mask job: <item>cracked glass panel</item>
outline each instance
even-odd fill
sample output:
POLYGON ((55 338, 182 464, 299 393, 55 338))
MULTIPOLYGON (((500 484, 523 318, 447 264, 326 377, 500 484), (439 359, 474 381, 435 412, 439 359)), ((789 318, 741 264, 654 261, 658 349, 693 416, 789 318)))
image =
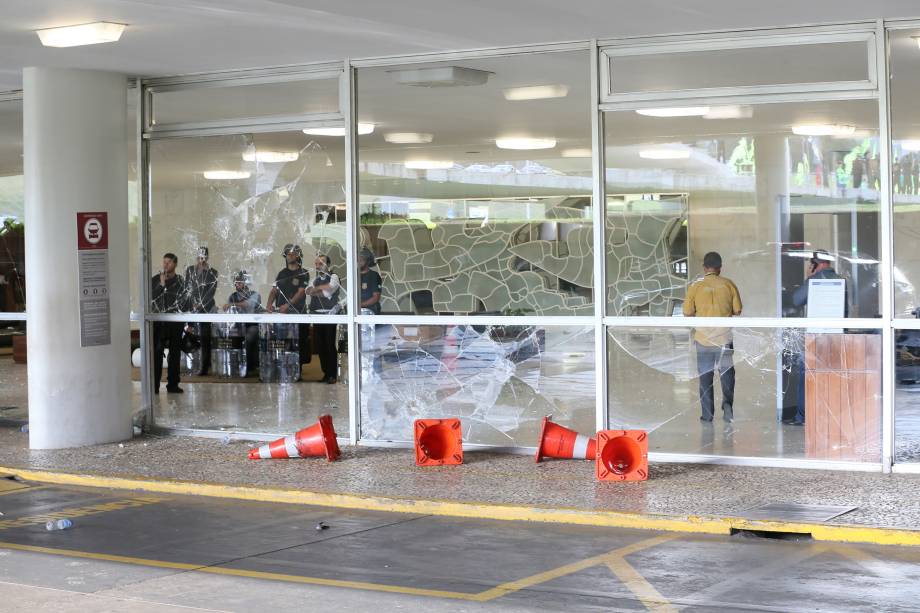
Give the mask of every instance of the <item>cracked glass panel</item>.
POLYGON ((22 115, 22 101, 0 102, 0 312, 25 312, 26 306, 24 201, 22 115))
POLYGON ((890 33, 890 68, 891 72, 890 91, 892 145, 891 160, 891 180, 893 195, 893 246, 894 258, 893 279, 895 287, 894 318, 920 318, 920 301, 916 288, 920 283, 920 254, 916 248, 920 233, 920 116, 916 105, 917 93, 920 88, 920 60, 917 56, 917 41, 910 35, 916 35, 915 31, 896 31, 890 33))
MULTIPOLYGON (((326 324, 215 323, 193 324, 190 329, 201 338, 207 328, 211 337, 208 347, 203 343, 190 351, 180 350, 179 375, 183 394, 173 394, 161 386, 159 394, 153 397, 156 424, 162 427, 184 429, 281 434, 293 432, 313 424, 320 415, 331 414, 338 437, 348 437, 348 407, 347 334, 346 325, 326 324), (333 338, 331 351, 324 349, 325 339, 333 338), (327 373, 336 375, 335 383, 327 383, 327 373)), ((162 367, 162 385, 168 385, 168 356, 162 367)))
POLYGON ((234 313, 245 315, 261 312, 339 314, 345 305, 346 259, 343 138, 332 136, 313 136, 298 132, 275 133, 155 140, 150 141, 151 227, 151 312, 234 313))
POLYGON ((0 315, 0 421, 9 426, 20 427, 28 423, 27 355, 26 344, 26 321, 3 321, 0 315))
MULTIPOLYGON (((743 304, 742 316, 806 317, 809 280, 840 277, 846 279, 846 305, 839 317, 880 317, 878 102, 859 100, 654 109, 605 114, 607 203, 606 210, 607 312, 617 316, 671 316, 681 312, 689 284, 704 275, 703 258, 708 251, 720 253, 723 263, 722 275, 736 284, 743 304)), ((897 293, 910 293, 909 284, 896 283, 897 293)))
POLYGON ((608 328, 609 426, 616 429, 648 429, 651 452, 873 462, 881 461, 881 334, 872 331, 788 328, 634 328, 608 328))
POLYGON ((895 405, 895 462, 920 462, 920 330, 895 330, 895 366, 896 370, 895 405))
POLYGON ((375 261, 368 283, 381 289, 372 312, 399 314, 593 315, 592 187, 588 52, 567 52, 364 69, 358 73, 359 139, 360 245, 375 261))
POLYGON ((380 441, 413 441, 412 423, 415 419, 457 417, 462 419, 464 442, 502 446, 536 447, 543 417, 551 414, 555 422, 583 433, 592 433, 595 427, 594 330, 590 327, 546 326, 401 325, 361 325, 361 438, 380 441))
POLYGON ((171 124, 223 120, 241 120, 265 117, 286 117, 299 116, 311 113, 339 113, 339 80, 334 78, 309 80, 208 87, 197 86, 192 88, 171 90, 164 88, 154 92, 152 99, 152 116, 154 125, 163 126, 171 124))

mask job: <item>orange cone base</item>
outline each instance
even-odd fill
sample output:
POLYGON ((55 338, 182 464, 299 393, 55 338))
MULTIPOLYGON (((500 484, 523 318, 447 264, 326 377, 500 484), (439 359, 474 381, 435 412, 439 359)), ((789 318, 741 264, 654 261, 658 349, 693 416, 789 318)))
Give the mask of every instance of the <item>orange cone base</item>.
POLYGON ((328 461, 334 461, 339 457, 340 451, 337 442, 337 438, 330 415, 324 415, 319 418, 318 423, 255 449, 250 450, 248 459, 275 459, 326 456, 328 461))
POLYGON ((648 479, 648 443, 647 432, 643 430, 604 430, 597 433, 596 468, 596 476, 598 481, 643 481, 648 479))
POLYGON ((463 461, 462 438, 462 431, 460 419, 455 418, 449 419, 422 419, 414 421, 414 434, 416 461, 416 466, 460 465, 463 461))
POLYGON ((536 450, 535 462, 539 463, 544 457, 564 459, 578 459, 595 460, 596 452, 596 440, 554 423, 549 416, 545 416, 542 423, 540 439, 536 450))

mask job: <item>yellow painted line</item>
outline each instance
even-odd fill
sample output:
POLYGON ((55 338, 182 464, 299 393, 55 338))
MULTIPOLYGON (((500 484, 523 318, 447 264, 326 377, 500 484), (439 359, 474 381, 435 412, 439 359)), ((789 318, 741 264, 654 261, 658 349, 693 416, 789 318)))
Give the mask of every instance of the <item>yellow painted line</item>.
POLYGON ((751 520, 731 517, 654 515, 612 511, 533 507, 488 503, 460 502, 317 492, 259 486, 242 486, 163 479, 129 478, 0 467, 0 472, 8 472, 28 481, 99 488, 108 488, 182 495, 212 497, 261 502, 286 503, 360 510, 512 521, 525 521, 701 534, 728 535, 733 529, 809 533, 818 541, 864 543, 905 546, 920 546, 920 530, 858 526, 751 520))
POLYGON ((38 515, 24 516, 23 517, 0 520, 0 530, 27 527, 33 525, 41 525, 59 519, 73 519, 86 516, 144 506, 160 502, 166 499, 147 496, 114 501, 81 507, 67 508, 38 515))
POLYGON ((664 596, 622 557, 615 557, 607 560, 606 565, 620 580, 642 603, 648 610, 657 613, 677 613, 678 609, 671 604, 664 596))
POLYGON ((32 491, 45 489, 51 486, 46 485, 36 486, 25 484, 19 484, 23 486, 22 487, 0 491, 0 496, 4 496, 13 494, 17 494, 26 491, 32 491))

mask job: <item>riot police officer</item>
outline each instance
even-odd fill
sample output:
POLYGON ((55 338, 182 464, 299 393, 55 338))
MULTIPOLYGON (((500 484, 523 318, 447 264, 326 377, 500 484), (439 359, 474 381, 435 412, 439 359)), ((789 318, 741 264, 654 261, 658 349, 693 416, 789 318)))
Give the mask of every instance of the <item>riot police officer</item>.
MULTIPOLYGON (((209 266, 209 249, 205 246, 199 247, 196 264, 187 267, 184 278, 188 297, 189 307, 193 313, 211 313, 215 311, 215 296, 218 279, 218 274, 217 270, 209 266)), ((200 322, 202 362, 198 376, 207 376, 211 361, 211 324, 207 322, 200 322)))
MULTIPOLYGON (((340 310, 339 299, 340 282, 338 277, 331 269, 331 261, 328 255, 317 254, 314 262, 315 276, 312 286, 306 292, 311 296, 309 309, 312 314, 335 314, 340 310)), ((313 328, 316 346, 324 376, 323 383, 336 383, 338 372, 336 338, 337 324, 314 324, 313 328)))
MULTIPOLYGON (((305 312, 305 299, 310 277, 308 272, 302 267, 303 254, 299 245, 288 243, 282 251, 286 266, 277 275, 267 300, 267 310, 271 313, 276 312, 294 314, 301 314, 305 312)), ((298 324, 298 333, 300 360, 301 364, 310 363, 311 353, 308 324, 298 324)))
MULTIPOLYGON (((154 361, 154 392, 158 395, 162 374, 163 350, 168 349, 167 364, 167 393, 182 393, 183 391, 179 386, 181 346, 183 327, 182 322, 158 321, 153 323, 154 361)), ((185 311, 187 295, 182 277, 176 273, 177 257, 174 253, 165 253, 163 258, 161 271, 151 278, 151 311, 155 313, 179 313, 185 311)))

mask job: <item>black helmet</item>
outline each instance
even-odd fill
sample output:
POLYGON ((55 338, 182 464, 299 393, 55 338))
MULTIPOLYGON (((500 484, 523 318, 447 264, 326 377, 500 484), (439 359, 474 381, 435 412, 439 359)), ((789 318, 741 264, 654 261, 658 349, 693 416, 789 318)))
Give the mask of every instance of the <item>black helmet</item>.
POLYGON ((359 256, 364 258, 366 263, 369 268, 376 266, 376 261, 375 257, 373 253, 369 248, 365 247, 360 251, 359 256))
POLYGON ((234 282, 243 282, 244 284, 248 284, 248 274, 245 269, 241 269, 235 274, 234 278, 234 282))
POLYGON ((186 333, 182 336, 181 343, 181 351, 187 354, 191 354, 200 349, 201 347, 201 341, 197 334, 190 333, 186 333))
POLYGON ((292 243, 289 243, 284 246, 283 252, 283 256, 285 260, 290 253, 294 253, 297 257, 298 263, 302 263, 303 253, 300 246, 292 243))

